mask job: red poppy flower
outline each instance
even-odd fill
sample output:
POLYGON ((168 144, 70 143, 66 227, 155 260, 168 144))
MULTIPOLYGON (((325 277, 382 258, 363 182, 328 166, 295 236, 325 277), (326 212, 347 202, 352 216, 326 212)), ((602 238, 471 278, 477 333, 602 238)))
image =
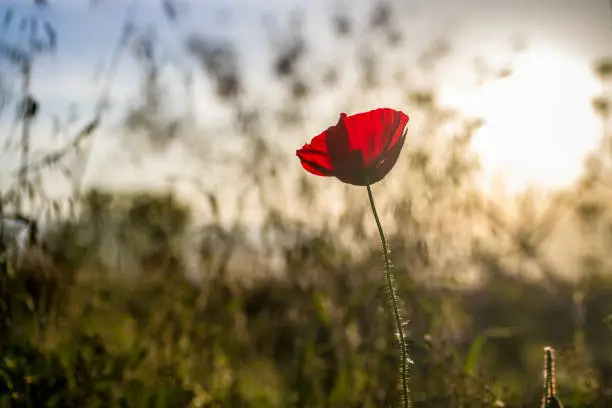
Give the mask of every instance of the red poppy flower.
POLYGON ((371 185, 379 181, 386 176, 395 164, 403 146, 406 134, 406 128, 409 118, 405 113, 387 108, 381 108, 374 110, 349 116, 344 113, 341 114, 338 123, 312 139, 310 143, 297 150, 297 155, 304 169, 313 174, 320 176, 334 176, 345 183, 361 186, 371 185))

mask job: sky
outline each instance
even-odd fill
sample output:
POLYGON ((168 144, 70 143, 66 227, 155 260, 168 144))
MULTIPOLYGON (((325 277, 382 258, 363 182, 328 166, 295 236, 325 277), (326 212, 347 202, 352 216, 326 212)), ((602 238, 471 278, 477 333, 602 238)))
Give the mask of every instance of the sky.
MULTIPOLYGON (((437 38, 449 38, 453 47, 452 59, 435 74, 441 102, 483 119, 485 124, 473 144, 483 163, 482 188, 489 189, 492 182, 502 178, 511 192, 517 192, 531 184, 550 189, 568 185, 579 174, 584 156, 597 145, 602 127, 590 107, 590 100, 601 91, 601 86, 591 72, 594 59, 612 54, 612 14, 608 0, 403 0, 396 17, 402 19, 407 36, 402 56, 408 63, 437 38), (475 57, 482 56, 502 66, 507 60, 512 39, 526 38, 528 47, 511 59, 513 76, 477 87, 471 79, 475 57)), ((126 16, 132 16, 138 27, 157 26, 163 46, 163 58, 184 67, 190 64, 181 46, 181 38, 190 33, 202 33, 232 39, 238 46, 255 94, 269 94, 269 43, 261 19, 270 14, 285 16, 297 7, 306 13, 307 21, 304 31, 312 43, 316 58, 323 60, 339 51, 330 43, 329 10, 344 10, 362 19, 372 7, 373 1, 341 0, 235 0, 179 1, 180 26, 174 27, 165 20, 158 0, 98 0, 96 6, 85 0, 49 0, 47 7, 36 7, 31 0, 2 0, 0 4, 0 15, 10 7, 19 15, 34 14, 56 27, 59 42, 56 54, 36 56, 32 85, 33 93, 41 104, 41 114, 34 124, 35 144, 42 150, 61 145, 63 139, 51 136, 53 115, 66 118, 72 106, 78 106, 80 121, 72 126, 73 131, 91 116, 105 79, 94 75, 105 67, 117 44, 126 16)), ((115 124, 123 107, 136 103, 139 71, 129 57, 123 57, 115 76, 110 81, 111 120, 96 137, 91 160, 86 169, 88 183, 117 186, 156 186, 166 176, 177 172, 198 174, 199 160, 185 147, 173 148, 161 155, 151 155, 134 165, 120 136, 125 130, 115 124)), ((286 140, 287 155, 292 156, 305 137, 316 134, 338 118, 333 100, 317 111, 302 133, 286 140)), ((207 126, 222 117, 204 82, 195 83, 192 97, 198 125, 207 126)), ((4 184, 15 162, 16 154, 0 152, 0 185, 4 184)), ((0 142, 18 131, 8 110, 0 119, 0 142)), ((0 63, 0 71, 17 94, 20 86, 6 63, 0 63)), ((20 41, 18 33, 9 29, 1 32, 1 38, 7 41, 20 41)), ((49 189, 63 190, 52 183, 49 189)))

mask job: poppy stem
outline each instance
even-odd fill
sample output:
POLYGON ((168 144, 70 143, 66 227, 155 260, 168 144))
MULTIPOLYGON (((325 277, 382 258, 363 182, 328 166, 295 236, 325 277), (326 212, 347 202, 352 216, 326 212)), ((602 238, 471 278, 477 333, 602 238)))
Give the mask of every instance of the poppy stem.
POLYGON ((408 366, 409 362, 406 341, 404 334, 399 305, 399 299, 396 286, 394 284, 394 278, 391 272, 391 264, 389 258, 389 253, 387 244, 382 226, 375 206, 370 184, 368 183, 366 186, 373 215, 380 235, 385 263, 386 275, 385 274, 386 286, 390 300, 392 311, 392 315, 396 328, 399 341, 401 357, 401 383, 403 394, 403 402, 405 408, 409 408, 411 404, 408 383, 408 366))

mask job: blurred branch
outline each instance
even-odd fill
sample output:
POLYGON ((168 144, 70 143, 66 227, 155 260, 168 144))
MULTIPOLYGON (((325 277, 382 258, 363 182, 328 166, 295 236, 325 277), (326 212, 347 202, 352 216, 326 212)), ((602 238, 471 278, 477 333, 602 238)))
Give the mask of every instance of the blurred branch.
MULTIPOLYGON (((25 186, 28 176, 28 164, 30 145, 30 127, 32 116, 27 109, 25 103, 30 98, 31 60, 25 60, 23 68, 23 88, 22 93, 24 102, 20 113, 22 122, 21 155, 21 167, 18 173, 18 182, 20 186, 25 186)), ((22 208, 21 195, 19 195, 16 200, 15 205, 17 212, 21 212, 22 208)))
MULTIPOLYGON (((27 163, 18 169, 16 173, 17 176, 24 174, 26 171, 31 173, 38 172, 44 169, 58 164, 61 160, 80 146, 98 127, 100 122, 99 117, 98 116, 77 133, 67 145, 53 152, 46 154, 40 159, 32 163, 27 163)), ((14 184, 1 199, 1 203, 4 205, 10 202, 18 199, 19 189, 20 183, 24 181, 19 179, 14 184)))
MULTIPOLYGON (((103 78, 101 90, 98 96, 93 119, 80 130, 65 146, 46 154, 32 163, 29 158, 30 146, 30 123, 36 112, 37 102, 31 98, 30 93, 31 59, 28 53, 18 47, 12 47, 0 41, 0 54, 5 55, 10 61, 23 67, 23 87, 24 101, 20 111, 21 119, 23 123, 21 145, 22 149, 21 163, 16 172, 17 181, 0 198, 2 204, 13 202, 17 210, 20 210, 22 195, 19 188, 26 188, 31 189, 29 179, 32 173, 38 174, 46 168, 56 166, 72 152, 79 151, 84 141, 93 135, 95 131, 99 126, 103 115, 108 105, 108 99, 114 77, 118 69, 121 57, 134 32, 133 15, 135 11, 135 1, 127 11, 120 37, 112 53, 109 65, 103 78)), ((30 43, 33 50, 56 50, 57 36, 53 27, 49 22, 44 21, 43 27, 47 36, 47 44, 45 48, 43 42, 35 40, 36 27, 32 26, 30 43)), ((12 20, 12 12, 5 15, 5 28, 12 20)), ((91 149, 86 152, 85 162, 87 163, 91 149)), ((84 171, 76 185, 80 184, 84 171)))

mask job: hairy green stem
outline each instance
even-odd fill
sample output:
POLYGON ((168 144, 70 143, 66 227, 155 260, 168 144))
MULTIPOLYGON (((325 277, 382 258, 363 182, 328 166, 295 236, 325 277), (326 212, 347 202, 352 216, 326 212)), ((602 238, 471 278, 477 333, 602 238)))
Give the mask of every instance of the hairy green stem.
POLYGON ((387 288, 389 294, 393 317, 396 326, 397 334, 399 341, 401 357, 401 383, 403 394, 403 403, 405 408, 409 408, 411 406, 408 382, 408 355, 405 336, 404 335, 402 322, 399 305, 399 299, 397 293, 397 289, 393 282, 393 276, 391 272, 391 267, 387 245, 383 229, 380 220, 378 216, 373 197, 370 184, 368 184, 367 189, 369 200, 376 224, 380 235, 385 263, 386 274, 385 277, 387 288))

